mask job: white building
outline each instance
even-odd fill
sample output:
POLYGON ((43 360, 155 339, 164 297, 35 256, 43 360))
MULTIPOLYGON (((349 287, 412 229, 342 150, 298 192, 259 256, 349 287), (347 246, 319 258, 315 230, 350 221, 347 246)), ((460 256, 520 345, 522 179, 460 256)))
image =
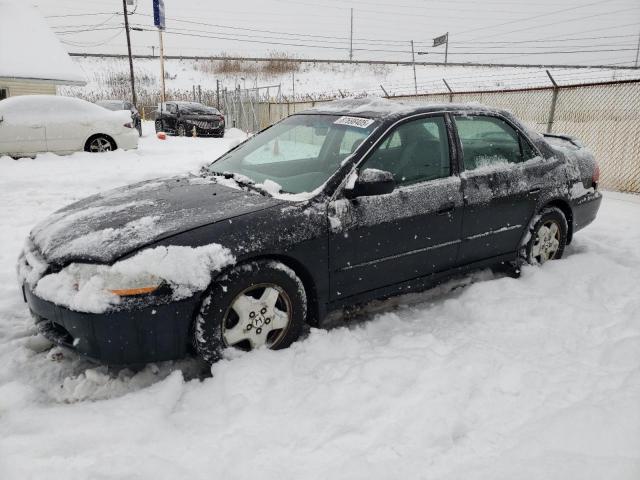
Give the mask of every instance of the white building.
POLYGON ((40 14, 34 7, 13 1, 0 0, 0 100, 10 96, 33 94, 56 94, 56 85, 83 85, 87 83, 81 69, 69 56, 66 50, 40 14))

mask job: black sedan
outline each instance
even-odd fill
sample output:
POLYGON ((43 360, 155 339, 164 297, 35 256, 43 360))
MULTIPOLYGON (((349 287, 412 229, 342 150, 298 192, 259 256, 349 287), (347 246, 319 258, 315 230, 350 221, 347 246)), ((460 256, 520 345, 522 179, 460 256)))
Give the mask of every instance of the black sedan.
POLYGON ((127 110, 131 112, 134 128, 137 128, 139 136, 142 136, 142 126, 140 113, 134 104, 128 101, 115 99, 109 99, 107 100, 102 100, 95 102, 98 105, 109 110, 114 111, 118 111, 127 110))
POLYGON ((599 170, 591 154, 575 139, 565 136, 543 136, 527 129, 509 113, 475 105, 405 106, 379 99, 337 101, 289 117, 234 148, 198 174, 150 181, 92 196, 62 209, 33 229, 19 261, 19 275, 24 296, 41 332, 52 340, 107 364, 132 364, 180 358, 192 350, 208 361, 215 361, 224 349, 286 348, 298 338, 304 325, 324 326, 329 312, 377 299, 428 288, 456 274, 497 265, 541 264, 560 257, 575 233, 594 220, 602 199, 598 187, 599 170))
POLYGON ((171 101, 160 104, 155 112, 155 128, 156 132, 164 132, 172 135, 187 136, 223 137, 225 128, 225 119, 221 112, 215 108, 206 106, 200 103, 193 102, 171 101))

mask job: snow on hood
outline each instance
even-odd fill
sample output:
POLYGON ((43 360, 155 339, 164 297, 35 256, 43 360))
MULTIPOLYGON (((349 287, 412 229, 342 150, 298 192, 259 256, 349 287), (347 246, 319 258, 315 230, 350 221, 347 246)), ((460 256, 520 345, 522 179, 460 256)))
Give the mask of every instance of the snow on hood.
POLYGON ((35 226, 31 233, 31 241, 47 262, 62 266, 73 261, 85 261, 101 263, 110 263, 140 248, 183 231, 224 220, 279 204, 280 200, 224 185, 214 177, 204 181, 198 177, 190 175, 148 181, 116 189, 83 199, 56 212, 35 226))

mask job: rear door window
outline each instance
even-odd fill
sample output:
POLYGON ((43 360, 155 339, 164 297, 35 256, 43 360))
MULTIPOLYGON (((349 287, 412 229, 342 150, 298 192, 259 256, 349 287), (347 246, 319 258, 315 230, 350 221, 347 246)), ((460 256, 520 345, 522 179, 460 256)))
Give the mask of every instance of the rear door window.
POLYGON ((535 157, 536 153, 534 149, 522 135, 506 122, 500 118, 480 115, 471 115, 467 116, 454 116, 458 134, 462 147, 465 170, 473 170, 488 167, 518 163, 535 157))

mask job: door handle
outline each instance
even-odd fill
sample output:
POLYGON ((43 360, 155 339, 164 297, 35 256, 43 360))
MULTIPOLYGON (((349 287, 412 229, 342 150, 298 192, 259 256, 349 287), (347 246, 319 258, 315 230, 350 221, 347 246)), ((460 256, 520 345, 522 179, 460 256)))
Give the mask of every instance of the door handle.
POLYGON ((34 129, 43 128, 43 125, 41 124, 33 124, 29 126, 31 127, 30 128, 34 129))
POLYGON ((443 215, 448 214, 448 213, 453 211, 456 205, 452 202, 446 204, 436 211, 436 215, 443 215))
POLYGON ((541 192, 541 188, 537 187, 539 188, 536 188, 530 189, 528 193, 531 195, 535 195, 541 192))

